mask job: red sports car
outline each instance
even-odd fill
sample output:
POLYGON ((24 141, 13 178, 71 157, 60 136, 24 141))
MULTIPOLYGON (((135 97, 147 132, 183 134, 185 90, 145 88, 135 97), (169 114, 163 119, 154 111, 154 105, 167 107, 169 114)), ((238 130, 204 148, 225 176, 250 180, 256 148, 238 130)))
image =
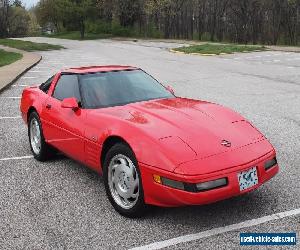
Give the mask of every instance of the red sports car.
POLYGON ((123 215, 130 217, 141 216, 149 204, 168 207, 187 205, 206 204, 248 192, 257 188, 276 174, 279 169, 274 148, 262 134, 242 116, 227 108, 209 102, 177 97, 170 88, 162 86, 159 82, 139 68, 127 66, 95 66, 93 67, 73 68, 59 72, 40 86, 27 88, 23 91, 20 109, 24 120, 28 126, 28 133, 31 150, 37 160, 43 161, 49 158, 56 149, 96 171, 103 174, 107 196, 116 210, 123 215))

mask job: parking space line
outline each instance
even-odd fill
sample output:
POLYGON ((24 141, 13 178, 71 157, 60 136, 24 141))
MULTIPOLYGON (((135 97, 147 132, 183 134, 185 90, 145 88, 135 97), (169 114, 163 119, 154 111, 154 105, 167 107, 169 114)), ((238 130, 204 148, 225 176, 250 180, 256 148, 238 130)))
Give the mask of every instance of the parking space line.
POLYGON ((22 77, 22 79, 34 79, 39 77, 26 76, 23 76, 25 77, 22 77))
POLYGON ((249 220, 239 223, 230 225, 209 230, 198 233, 181 236, 167 240, 156 242, 146 245, 130 249, 131 250, 142 250, 149 249, 147 250, 161 249, 167 247, 173 246, 179 244, 197 240, 217 235, 228 232, 239 230, 245 228, 256 226, 264 223, 280 219, 287 217, 295 216, 300 214, 300 208, 297 209, 283 212, 270 215, 255 219, 249 220))
POLYGON ((22 117, 20 116, 10 116, 12 117, 4 116, 6 117, 0 116, 0 120, 9 119, 19 119, 22 117))
POLYGON ((0 158, 0 161, 4 161, 15 160, 30 159, 34 157, 32 155, 28 155, 28 156, 13 157, 4 158, 0 158))
POLYGON ((21 99, 21 97, 13 97, 10 96, 6 97, 0 97, 2 99, 21 99))
POLYGON ((26 87, 31 85, 23 84, 15 84, 11 86, 14 87, 26 87))

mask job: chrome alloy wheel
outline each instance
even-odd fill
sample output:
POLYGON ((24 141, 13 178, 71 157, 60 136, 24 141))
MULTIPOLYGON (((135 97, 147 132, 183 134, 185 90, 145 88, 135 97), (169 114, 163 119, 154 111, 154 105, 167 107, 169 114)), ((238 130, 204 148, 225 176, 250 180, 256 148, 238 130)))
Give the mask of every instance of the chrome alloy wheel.
POLYGON ((130 158, 122 154, 118 154, 112 158, 108 167, 108 183, 111 194, 115 202, 120 206, 125 209, 130 209, 135 205, 138 200, 139 192, 139 178, 136 167, 130 159, 130 158))
POLYGON ((36 155, 38 155, 40 153, 41 149, 41 133, 40 129, 39 124, 36 118, 32 118, 30 122, 30 143, 33 150, 36 155))

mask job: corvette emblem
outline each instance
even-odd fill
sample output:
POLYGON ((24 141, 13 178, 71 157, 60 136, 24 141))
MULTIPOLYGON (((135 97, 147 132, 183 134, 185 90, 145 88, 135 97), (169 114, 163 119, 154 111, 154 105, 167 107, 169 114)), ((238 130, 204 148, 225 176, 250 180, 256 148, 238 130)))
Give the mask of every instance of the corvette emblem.
POLYGON ((227 147, 231 147, 231 142, 230 142, 226 140, 222 140, 221 145, 227 147))

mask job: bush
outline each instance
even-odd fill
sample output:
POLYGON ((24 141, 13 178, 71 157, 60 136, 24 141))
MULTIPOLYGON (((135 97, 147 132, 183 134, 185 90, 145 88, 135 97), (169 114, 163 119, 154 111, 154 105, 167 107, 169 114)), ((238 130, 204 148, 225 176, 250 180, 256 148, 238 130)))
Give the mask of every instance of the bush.
POLYGON ((97 20, 95 21, 90 21, 86 22, 86 29, 87 33, 100 34, 111 34, 112 32, 112 26, 111 24, 101 20, 97 20))
POLYGON ((153 23, 151 23, 150 22, 149 27, 147 31, 147 37, 156 38, 163 38, 163 33, 157 29, 153 23))
POLYGON ((133 36, 133 32, 132 28, 124 27, 122 27, 119 23, 115 22, 113 22, 112 25, 112 35, 117 36, 124 37, 128 37, 133 36))

